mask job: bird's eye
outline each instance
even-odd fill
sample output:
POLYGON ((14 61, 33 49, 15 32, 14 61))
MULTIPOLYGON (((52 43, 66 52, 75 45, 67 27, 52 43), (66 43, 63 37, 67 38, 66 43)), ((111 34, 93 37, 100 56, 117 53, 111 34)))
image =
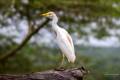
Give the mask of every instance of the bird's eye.
POLYGON ((47 15, 51 16, 53 15, 49 14, 47 15))

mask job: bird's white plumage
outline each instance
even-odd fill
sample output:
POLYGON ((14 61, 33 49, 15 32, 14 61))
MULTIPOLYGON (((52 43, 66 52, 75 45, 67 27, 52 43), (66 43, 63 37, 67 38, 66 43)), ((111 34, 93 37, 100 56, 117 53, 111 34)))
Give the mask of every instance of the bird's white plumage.
POLYGON ((51 19, 51 23, 50 23, 52 27, 52 30, 55 32, 56 36, 55 38, 57 43, 63 54, 67 57, 68 61, 74 63, 74 62, 76 58, 74 48, 73 42, 71 37, 67 31, 63 28, 62 28, 57 25, 58 19, 55 13, 53 12, 49 12, 42 15, 45 16, 46 16, 51 19))
POLYGON ((71 36, 69 35, 67 31, 61 28, 58 28, 57 34, 56 41, 63 54, 67 57, 68 61, 73 63, 75 60, 75 55, 73 43, 71 36))

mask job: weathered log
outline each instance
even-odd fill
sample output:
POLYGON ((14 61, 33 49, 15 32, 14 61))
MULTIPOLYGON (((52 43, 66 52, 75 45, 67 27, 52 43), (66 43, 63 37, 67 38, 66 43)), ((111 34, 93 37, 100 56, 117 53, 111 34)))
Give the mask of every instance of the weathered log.
POLYGON ((5 74, 1 74, 0 76, 0 80, 83 80, 84 75, 89 71, 85 70, 82 66, 81 68, 65 69, 67 70, 63 69, 64 70, 60 69, 62 70, 53 70, 41 72, 31 73, 30 74, 18 75, 5 74))

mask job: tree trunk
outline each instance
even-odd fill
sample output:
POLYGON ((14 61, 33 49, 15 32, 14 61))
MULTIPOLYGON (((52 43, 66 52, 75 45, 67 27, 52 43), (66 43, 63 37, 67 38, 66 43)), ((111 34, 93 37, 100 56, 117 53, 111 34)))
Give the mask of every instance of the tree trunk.
POLYGON ((63 69, 56 70, 58 69, 54 70, 51 70, 42 72, 38 72, 29 74, 19 75, 4 74, 1 74, 0 76, 0 80, 83 80, 84 75, 87 74, 88 71, 86 70, 82 67, 80 68, 66 69, 67 70, 63 69))

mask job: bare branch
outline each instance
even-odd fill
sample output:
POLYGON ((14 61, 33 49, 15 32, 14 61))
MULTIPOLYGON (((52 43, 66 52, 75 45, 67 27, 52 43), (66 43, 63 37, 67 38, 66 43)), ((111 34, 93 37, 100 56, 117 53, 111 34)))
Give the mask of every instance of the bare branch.
POLYGON ((20 45, 14 48, 10 51, 8 52, 4 55, 0 57, 0 62, 4 62, 3 61, 8 59, 10 57, 14 55, 20 50, 23 48, 26 43, 30 40, 32 36, 38 32, 43 26, 47 24, 49 20, 48 19, 44 22, 37 28, 31 32, 29 33, 28 34, 25 38, 21 43, 20 45))

